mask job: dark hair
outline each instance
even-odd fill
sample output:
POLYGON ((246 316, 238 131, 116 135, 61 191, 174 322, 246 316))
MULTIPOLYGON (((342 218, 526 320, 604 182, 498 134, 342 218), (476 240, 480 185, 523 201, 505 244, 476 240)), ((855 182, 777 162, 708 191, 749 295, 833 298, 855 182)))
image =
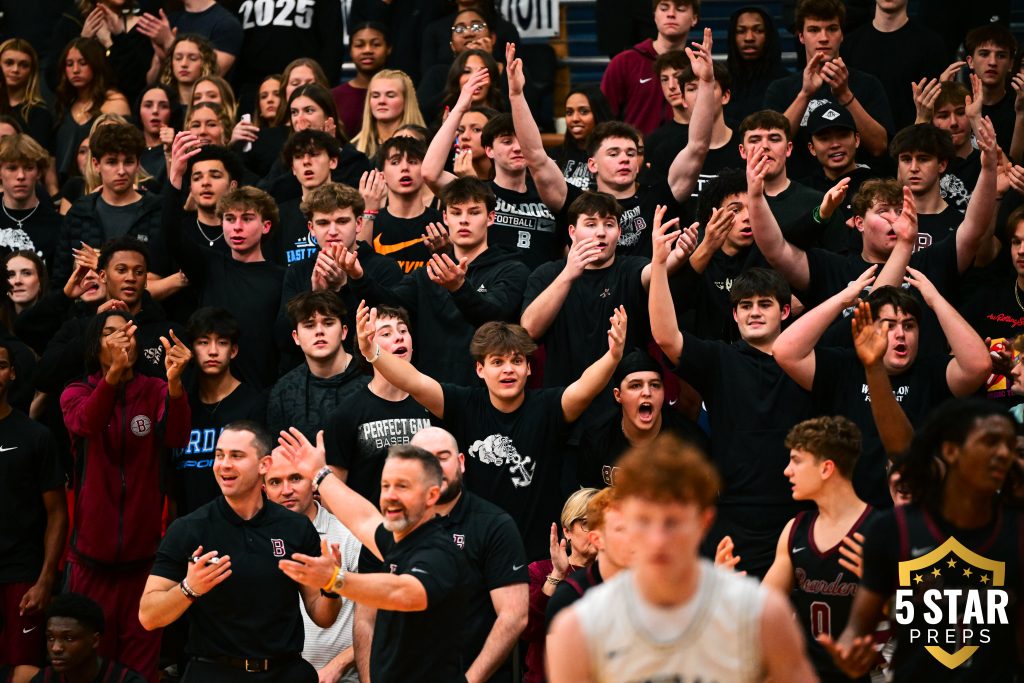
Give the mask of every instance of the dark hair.
POLYGON ((102 271, 106 269, 110 261, 115 253, 128 251, 137 253, 141 255, 148 271, 150 256, 148 248, 146 244, 138 239, 129 235, 113 238, 104 243, 101 248, 98 260, 97 270, 102 271))
MULTIPOLYGON (((408 123, 400 126, 395 131, 392 137, 404 137, 397 134, 403 131, 409 131, 415 133, 417 139, 425 144, 430 137, 430 131, 424 126, 412 123, 408 123)), ((477 108, 471 108, 471 112, 477 108)))
POLYGON ((663 70, 670 69, 682 70, 690 65, 689 59, 683 50, 670 50, 659 55, 653 63, 652 70, 656 77, 660 77, 663 70))
POLYGON ((846 15, 846 6, 839 0, 801 0, 795 9, 794 22, 794 33, 801 33, 806 19, 826 20, 837 19, 841 26, 845 23, 846 15))
POLYGON ((747 193, 746 173, 742 170, 728 168, 722 170, 717 177, 708 182, 701 191, 698 199, 697 218, 700 226, 706 226, 712 214, 713 209, 722 207, 727 197, 747 193))
POLYGON ((630 124, 615 120, 611 120, 597 125, 591 134, 587 144, 587 152, 590 157, 594 157, 604 140, 611 138, 623 138, 633 141, 636 145, 638 149, 641 145, 641 137, 638 131, 630 124))
POLYGON ((422 162, 426 153, 426 147, 425 143, 414 138, 394 135, 381 144, 377 151, 376 160, 378 166, 383 167, 387 160, 393 156, 422 162))
POLYGON ((253 438, 253 444, 257 449, 259 457, 264 457, 270 455, 275 445, 276 441, 274 437, 264 425, 254 420, 244 419, 233 421, 224 426, 221 431, 249 432, 253 438))
POLYGON ((95 633, 103 633, 105 629, 105 620, 102 608, 98 603, 86 596, 78 593, 63 593, 53 597, 45 612, 46 619, 59 618, 68 618, 76 621, 85 628, 95 633))
POLYGON ((617 221, 623 210, 616 198, 609 194, 595 191, 584 191, 568 206, 567 219, 570 225, 575 225, 581 215, 596 215, 600 217, 614 217, 617 221))
POLYGON ((726 64, 734 83, 747 85, 755 82, 773 78, 781 73, 781 49, 779 41, 779 32, 771 15, 760 6, 746 6, 735 12, 731 17, 728 29, 728 54, 726 64), (755 61, 747 60, 742 57, 736 44, 736 29, 740 16, 746 13, 755 13, 760 15, 765 27, 765 41, 762 56, 755 61))
POLYGON ((85 366, 87 374, 91 375, 99 372, 102 368, 100 361, 100 351, 104 337, 103 330, 107 320, 112 317, 118 317, 123 319, 127 322, 132 317, 127 312, 115 310, 109 310, 97 314, 90 319, 83 335, 83 346, 85 366))
POLYGON ((773 270, 765 268, 749 268, 734 279, 729 295, 730 303, 734 309, 742 300, 759 296, 766 296, 776 299, 781 307, 789 305, 791 301, 791 288, 781 274, 773 270))
POLYGON ((888 205, 897 206, 902 206, 903 196, 902 185, 895 179, 872 178, 862 183, 853 199, 852 204, 853 216, 864 217, 876 202, 882 202, 888 205))
POLYGON ((205 161, 220 161, 224 167, 229 179, 239 182, 243 179, 244 169, 242 163, 234 152, 225 146, 209 144, 202 146, 194 156, 188 159, 186 169, 185 178, 190 180, 195 164, 205 161))
POLYGON ((407 327, 411 326, 409 314, 405 308, 400 306, 378 305, 376 308, 378 320, 385 319, 394 319, 404 323, 407 327))
POLYGON ((89 145, 92 158, 99 160, 109 154, 122 154, 140 157, 146 149, 145 140, 141 131, 132 125, 126 124, 113 123, 100 126, 90 135, 89 145))
POLYGON ((293 329, 297 328, 299 324, 318 313, 324 316, 333 316, 344 322, 347 311, 345 304, 336 292, 327 290, 322 291, 309 291, 298 294, 287 303, 286 311, 293 329))
POLYGON ((441 198, 445 206, 448 206, 473 202, 483 202, 486 207, 488 214, 496 209, 496 197, 489 185, 475 177, 467 176, 453 181, 442 190, 441 198))
POLYGON ((281 153, 281 160, 286 168, 291 168, 293 160, 306 154, 317 155, 322 152, 326 152, 330 159, 339 159, 341 154, 341 148, 336 138, 320 130, 307 129, 302 131, 292 133, 284 144, 281 153))
POLYGON ((762 110, 750 114, 741 121, 739 128, 737 132, 739 140, 742 143, 746 132, 759 129, 770 130, 783 130, 787 141, 792 139, 792 133, 789 121, 782 113, 772 110, 762 110))
POLYGON ((490 53, 479 49, 468 49, 456 56, 447 74, 442 106, 453 107, 460 95, 461 89, 459 82, 469 57, 474 56, 480 58, 490 74, 490 80, 484 103, 491 108, 501 111, 507 110, 504 97, 500 88, 500 72, 496 61, 490 53))
MULTIPOLYGON (((673 4, 689 6, 694 14, 699 14, 700 10, 701 0, 671 0, 673 4)), ((656 9, 664 0, 652 0, 652 9, 656 9)))
POLYGON ((271 127, 275 127, 280 124, 280 109, 284 104, 284 99, 282 93, 283 76, 279 73, 265 75, 259 82, 257 86, 253 110, 251 114, 251 121, 261 126, 271 127), (275 115, 274 120, 266 120, 261 116, 260 106, 259 91, 264 83, 271 80, 277 81, 278 85, 277 91, 279 99, 279 110, 275 115))
POLYGON ((1007 218, 1003 230, 1006 244, 1010 242, 1017 226, 1024 220, 1024 205, 1021 205, 1012 211, 1007 218))
POLYGON ((362 21, 349 28, 349 36, 353 37, 359 32, 363 30, 373 30, 381 34, 386 44, 390 46, 391 42, 389 30, 386 24, 376 21, 362 21))
POLYGON ((537 345, 521 325, 497 321, 490 321, 479 327, 473 335, 470 346, 470 353, 477 362, 483 363, 488 355, 495 355, 520 354, 527 357, 536 350, 537 345))
POLYGON ((1012 62, 1018 46, 1013 34, 1006 26, 995 23, 989 23, 973 29, 966 36, 964 40, 965 54, 972 57, 975 50, 987 43, 991 43, 1008 51, 1012 62))
POLYGON ((418 461, 423 469, 427 483, 433 486, 441 486, 444 477, 440 462, 434 454, 420 447, 406 443, 391 446, 388 451, 386 459, 392 459, 414 461, 418 461))
POLYGON ((852 477, 856 463, 861 451, 861 432, 855 423, 843 416, 823 416, 800 422, 791 428, 784 442, 785 448, 804 451, 814 456, 817 461, 832 460, 840 474, 848 480, 852 477))
POLYGON ((922 123, 908 126, 896 133, 890 144, 890 153, 893 159, 897 160, 900 155, 906 153, 922 152, 934 156, 940 161, 948 162, 955 157, 956 153, 950 134, 930 123, 922 123))
POLYGON ((340 183, 328 182, 310 191, 301 201, 299 208, 308 221, 312 221, 314 213, 331 213, 339 209, 350 208, 358 219, 365 209, 365 200, 355 188, 340 183))
POLYGON ((515 136, 516 132, 511 114, 505 113, 500 113, 489 119, 482 130, 480 140, 482 147, 492 147, 495 139, 506 135, 515 136))
MULTIPOLYGON (((290 111, 291 105, 298 97, 307 97, 323 110, 326 118, 333 118, 336 124, 336 137, 340 145, 349 144, 349 139, 339 116, 334 98, 328 90, 318 83, 314 82, 297 87, 287 101, 279 109, 275 126, 287 121, 290 128, 290 111)), ((282 89, 287 84, 282 81, 282 89)))
POLYGON ((90 108, 89 113, 90 119, 101 114, 101 107, 105 102, 112 79, 111 72, 106 57, 106 50, 97 39, 78 37, 69 42, 62 51, 59 58, 60 78, 56 90, 56 107, 58 121, 65 114, 70 115, 70 108, 77 98, 78 92, 68 79, 65 64, 72 49, 78 50, 94 75, 89 87, 90 108))
MULTIPOLYGON (((713 70, 714 78, 723 93, 731 90, 732 78, 728 68, 724 63, 716 61, 713 64, 713 70)), ((693 71, 691 63, 687 62, 678 76, 678 81, 681 87, 685 89, 685 85, 698 79, 693 71)))
MULTIPOLYGON (((14 116, 7 114, 0 114, 0 123, 5 123, 9 125, 14 129, 16 134, 22 134, 25 132, 21 122, 14 116)), ((0 103, 0 108, 2 108, 2 103, 0 103)))
POLYGON ((721 481, 714 467, 697 447, 669 433, 662 433, 650 444, 630 448, 618 461, 615 484, 620 502, 632 497, 648 500, 696 504, 701 510, 714 506, 720 487, 721 481))
POLYGON ((179 96, 177 89, 163 83, 155 83, 142 89, 134 104, 133 113, 141 128, 142 124, 141 106, 146 94, 152 90, 160 90, 167 96, 171 111, 171 127, 178 127, 174 121, 174 114, 176 106, 179 104, 179 96))
POLYGON ((873 318, 877 320, 880 310, 886 305, 891 305, 895 311, 900 311, 920 322, 922 318, 922 311, 920 303, 914 295, 900 287, 889 286, 873 287, 866 300, 870 306, 873 318))
MULTIPOLYGON (((0 339, 0 350, 5 350, 7 353, 7 357, 10 367, 14 370, 15 356, 13 341, 10 339, 0 339)), ((4 389, 5 392, 9 390, 9 386, 4 389)))
MULTIPOLYGON (((595 127, 603 123, 614 119, 614 115, 608 102, 597 83, 585 83, 571 87, 566 97, 566 103, 571 95, 578 94, 586 97, 595 122, 595 127)), ((588 139, 583 141, 582 148, 578 144, 567 130, 565 134, 560 158, 557 160, 561 168, 564 166, 569 157, 569 152, 575 148, 587 149, 588 139)))
MULTIPOLYGON (((932 411, 923 425, 916 431, 907 452, 894 458, 894 469, 900 473, 900 487, 908 493, 914 502, 933 508, 941 503, 944 492, 942 482, 945 477, 947 467, 942 455, 942 443, 964 444, 979 420, 994 416, 1010 417, 998 402, 971 397, 948 400, 932 411)), ((1008 494, 1015 487, 1004 485, 1003 491, 1008 494)))
POLYGON ((954 81, 948 81, 940 83, 940 91, 933 105, 933 110, 937 110, 949 104, 956 106, 962 106, 966 104, 966 99, 970 94, 967 88, 961 83, 954 81))
POLYGON ((210 306, 198 309, 189 317, 186 329, 189 336, 193 343, 197 338, 212 334, 229 339, 232 345, 237 345, 241 332, 237 319, 227 310, 210 306))

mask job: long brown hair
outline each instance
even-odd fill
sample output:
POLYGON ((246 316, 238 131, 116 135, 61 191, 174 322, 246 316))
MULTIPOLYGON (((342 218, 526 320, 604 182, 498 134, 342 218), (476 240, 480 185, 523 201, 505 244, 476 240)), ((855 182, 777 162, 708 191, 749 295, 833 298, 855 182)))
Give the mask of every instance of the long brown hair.
POLYGON ((45 106, 45 100, 41 97, 40 87, 38 55, 32 45, 26 40, 19 38, 12 38, 0 43, 0 60, 2 60, 3 53, 9 51, 21 52, 29 56, 31 64, 31 70, 25 85, 23 102, 19 107, 22 118, 27 120, 31 109, 36 106, 45 106))
POLYGON ((93 118, 101 113, 101 109, 106 100, 111 81, 111 73, 107 62, 105 49, 99 41, 94 38, 79 38, 72 39, 65 47, 60 56, 61 74, 56 93, 58 118, 70 112, 71 107, 78 98, 78 91, 68 80, 66 63, 71 50, 77 49, 92 71, 93 77, 88 87, 88 94, 90 105, 89 116, 93 118))

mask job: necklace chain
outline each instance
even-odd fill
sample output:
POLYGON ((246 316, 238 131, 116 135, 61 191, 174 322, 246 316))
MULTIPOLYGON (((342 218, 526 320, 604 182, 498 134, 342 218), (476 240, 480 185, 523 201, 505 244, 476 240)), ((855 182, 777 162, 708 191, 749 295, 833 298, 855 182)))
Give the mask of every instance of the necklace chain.
POLYGON ((1014 284, 1014 288, 1015 298, 1019 308, 1024 312, 1024 303, 1022 303, 1020 296, 1020 288, 1015 279, 1014 284))
POLYGON ((197 216, 196 222, 197 228, 200 232, 203 238, 207 240, 210 247, 212 247, 217 240, 223 238, 223 231, 218 235, 214 238, 210 238, 205 232, 201 223, 197 216))
POLYGON ((0 201, 0 208, 7 217, 7 218, 16 223, 19 230, 23 228, 23 223, 29 219, 38 209, 41 202, 37 202, 36 206, 23 218, 19 220, 13 217, 8 211, 5 202, 0 201))

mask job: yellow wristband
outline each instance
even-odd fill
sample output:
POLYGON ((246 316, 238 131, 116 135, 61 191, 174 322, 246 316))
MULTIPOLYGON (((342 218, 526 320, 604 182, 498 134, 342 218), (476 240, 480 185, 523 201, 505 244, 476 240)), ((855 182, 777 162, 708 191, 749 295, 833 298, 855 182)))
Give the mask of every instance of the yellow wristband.
POLYGON ((340 571, 340 566, 336 565, 331 577, 331 578, 321 589, 327 592, 330 592, 334 585, 340 571))

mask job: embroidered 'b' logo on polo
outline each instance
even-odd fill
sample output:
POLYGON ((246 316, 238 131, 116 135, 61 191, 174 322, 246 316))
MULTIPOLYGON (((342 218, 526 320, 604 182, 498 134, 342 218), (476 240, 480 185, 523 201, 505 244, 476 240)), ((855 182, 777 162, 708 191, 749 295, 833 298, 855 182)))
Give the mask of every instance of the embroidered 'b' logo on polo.
POLYGON ((273 557, 285 557, 286 554, 285 546, 282 539, 276 539, 272 538, 271 541, 273 549, 273 557))

